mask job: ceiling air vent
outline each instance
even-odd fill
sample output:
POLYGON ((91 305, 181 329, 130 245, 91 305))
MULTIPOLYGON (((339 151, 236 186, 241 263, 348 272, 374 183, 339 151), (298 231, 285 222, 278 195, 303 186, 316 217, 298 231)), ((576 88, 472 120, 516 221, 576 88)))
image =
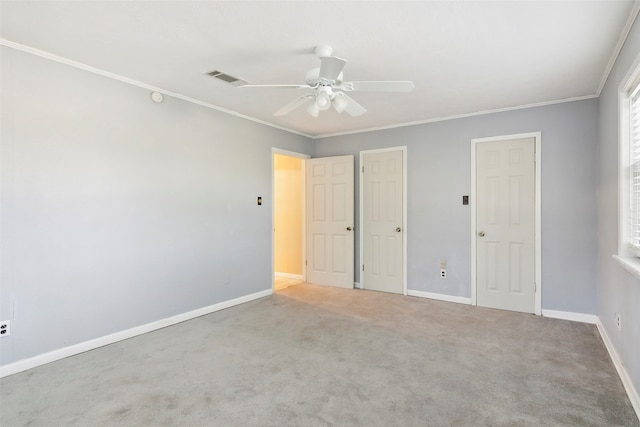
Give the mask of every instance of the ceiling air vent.
POLYGON ((241 86, 249 83, 248 81, 235 77, 218 70, 214 70, 212 71, 204 73, 209 76, 220 80, 233 86, 241 86))

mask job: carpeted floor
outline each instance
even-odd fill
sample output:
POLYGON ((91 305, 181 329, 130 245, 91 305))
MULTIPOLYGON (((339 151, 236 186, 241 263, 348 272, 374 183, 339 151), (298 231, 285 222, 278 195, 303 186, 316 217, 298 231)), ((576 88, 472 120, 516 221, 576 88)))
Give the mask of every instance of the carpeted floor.
POLYGON ((279 291, 291 286, 295 286, 304 283, 304 281, 299 279, 288 278, 282 277, 275 277, 274 280, 274 287, 275 291, 279 291))
POLYGON ((286 288, 277 294, 17 374, 0 380, 0 426, 19 426, 328 426, 640 426, 595 326, 522 314, 395 295, 301 284, 286 288))

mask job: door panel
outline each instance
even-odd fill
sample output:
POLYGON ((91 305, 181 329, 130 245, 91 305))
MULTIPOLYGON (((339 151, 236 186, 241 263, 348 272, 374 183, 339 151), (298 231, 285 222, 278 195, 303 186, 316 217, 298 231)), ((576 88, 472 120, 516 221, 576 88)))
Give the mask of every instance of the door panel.
POLYGON ((364 289, 398 293, 403 293, 403 241, 404 235, 403 212, 403 158, 401 150, 364 153, 362 159, 364 170, 362 174, 363 186, 363 258, 364 270, 361 275, 364 289))
POLYGON ((307 177, 306 181, 308 198, 307 199, 307 240, 308 244, 307 281, 311 283, 349 288, 353 288, 354 278, 354 238, 353 233, 354 207, 354 161, 353 156, 339 156, 335 157, 308 159, 306 165, 307 177))
POLYGON ((477 228, 476 247, 477 305, 482 306, 530 313, 534 313, 535 301, 535 143, 533 137, 515 140, 484 142, 476 145, 476 220, 477 228))

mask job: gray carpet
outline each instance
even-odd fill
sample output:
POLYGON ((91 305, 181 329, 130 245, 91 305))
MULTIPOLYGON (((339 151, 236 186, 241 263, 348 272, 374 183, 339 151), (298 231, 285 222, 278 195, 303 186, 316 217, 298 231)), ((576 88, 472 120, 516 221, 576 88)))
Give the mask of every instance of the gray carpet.
POLYGON ((302 285, 287 288, 274 295, 27 371, 0 380, 0 426, 29 426, 327 426, 640 426, 595 326, 535 316, 373 292, 302 285))

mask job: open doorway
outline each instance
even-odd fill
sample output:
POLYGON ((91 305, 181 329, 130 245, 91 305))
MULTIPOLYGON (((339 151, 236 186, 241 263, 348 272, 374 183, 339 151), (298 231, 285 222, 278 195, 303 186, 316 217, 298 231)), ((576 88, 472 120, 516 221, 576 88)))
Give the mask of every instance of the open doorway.
POLYGON ((274 227, 273 252, 274 290, 276 291, 302 283, 305 279, 305 270, 304 266, 305 254, 304 223, 304 159, 309 156, 273 149, 273 223, 274 227))

